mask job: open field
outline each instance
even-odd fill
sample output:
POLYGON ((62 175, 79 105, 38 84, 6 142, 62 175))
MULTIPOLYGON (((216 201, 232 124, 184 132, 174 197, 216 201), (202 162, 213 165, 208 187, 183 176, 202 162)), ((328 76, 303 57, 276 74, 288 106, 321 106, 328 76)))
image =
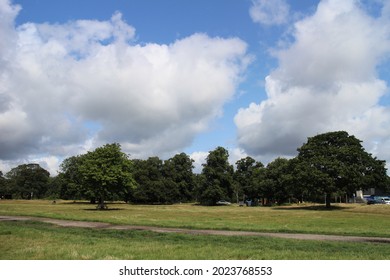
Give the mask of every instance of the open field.
MULTIPOLYGON (((292 240, 266 237, 252 237, 204 236, 169 233, 161 233, 99 229, 66 228, 35 222, 0 222, 0 259, 390 259, 390 244, 292 240)), ((9 201, 1 200, 0 205, 0 215, 17 215, 47 217, 59 219, 91 221, 96 221, 127 225, 142 225, 199 229, 220 229, 271 232, 291 232, 363 236, 390 237, 390 205, 336 205, 336 209, 329 211, 314 205, 275 207, 240 207, 236 206, 218 207, 204 207, 187 204, 163 206, 152 206, 117 204, 110 204, 110 211, 95 211, 94 206, 87 203, 58 201, 55 205, 50 201, 9 201)))
POLYGON ((234 206, 204 207, 191 204, 161 205, 154 206, 144 205, 111 204, 108 211, 95 211, 94 205, 88 203, 60 201, 53 205, 51 201, 39 200, 34 201, 2 200, 0 204, 0 215, 16 215, 46 217, 69 220, 96 221, 118 224, 155 226, 200 229, 218 229, 268 232, 311 233, 365 236, 390 237, 390 205, 337 204, 334 210, 325 210, 320 206, 307 205, 303 206, 267 207, 242 207, 234 206))

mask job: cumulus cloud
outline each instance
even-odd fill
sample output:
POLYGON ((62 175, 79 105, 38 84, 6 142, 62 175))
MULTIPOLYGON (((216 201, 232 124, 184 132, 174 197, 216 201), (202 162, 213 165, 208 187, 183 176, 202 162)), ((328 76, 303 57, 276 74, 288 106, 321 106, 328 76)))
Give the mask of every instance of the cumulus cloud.
POLYGON ((28 23, 15 27, 14 21, 20 8, 6 0, 0 0, 0 62, 0 160, 16 160, 22 157, 48 158, 52 156, 61 157, 77 154, 89 148, 109 142, 119 142, 126 151, 134 157, 143 157, 151 155, 171 155, 189 145, 197 134, 205 130, 212 119, 221 115, 224 103, 233 97, 241 76, 249 61, 246 51, 247 47, 242 40, 235 38, 212 38, 205 34, 194 34, 166 45, 150 43, 139 45, 135 39, 135 28, 125 22, 120 13, 115 13, 108 21, 78 20, 62 24, 44 24, 28 23))
POLYGON ((295 155, 297 147, 301 146, 310 135, 336 130, 345 130, 364 141, 366 148, 383 159, 390 160, 390 155, 380 150, 389 150, 389 137, 390 113, 389 108, 381 105, 380 101, 388 92, 388 84, 380 78, 377 69, 388 57, 390 50, 390 23, 385 5, 380 17, 374 17, 367 13, 359 2, 351 0, 345 1, 325 0, 320 2, 315 13, 295 23, 293 34, 294 42, 284 49, 274 50, 280 65, 265 78, 266 99, 258 104, 252 103, 248 108, 241 108, 234 119, 238 129, 238 141, 248 154, 267 156, 295 155))
MULTIPOLYGON (((205 164, 208 156, 211 151, 207 152, 203 151, 198 151, 190 154, 190 158, 194 160, 193 167, 194 165, 194 172, 197 173, 201 173, 203 168, 203 164, 205 164)), ((229 164, 233 165, 234 169, 236 166, 236 162, 241 159, 246 158, 248 155, 242 149, 238 148, 226 148, 228 149, 229 157, 229 164)))
POLYGON ((209 154, 209 152, 201 151, 196 151, 198 152, 194 152, 189 155, 192 160, 193 160, 194 172, 199 174, 202 172, 203 166, 206 162, 206 160, 209 154))
POLYGON ((252 5, 249 12, 252 19, 255 22, 266 25, 281 25, 287 23, 289 16, 289 10, 290 10, 289 6, 285 0, 253 0, 252 5))

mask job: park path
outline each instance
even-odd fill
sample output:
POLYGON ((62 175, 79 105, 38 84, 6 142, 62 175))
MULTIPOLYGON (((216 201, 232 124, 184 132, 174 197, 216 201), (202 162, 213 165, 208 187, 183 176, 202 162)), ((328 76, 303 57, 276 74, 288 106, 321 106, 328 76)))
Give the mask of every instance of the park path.
POLYGON ((161 233, 177 233, 197 235, 212 235, 235 236, 256 236, 271 237, 304 240, 331 241, 358 242, 385 243, 390 244, 390 238, 378 237, 368 237, 350 236, 330 235, 310 234, 288 233, 269 233, 261 232, 239 231, 217 230, 186 229, 180 228, 169 228, 149 226, 118 225, 108 223, 66 220, 39 217, 21 216, 0 216, 0 221, 36 221, 48 223, 64 227, 74 227, 98 229, 130 230, 139 230, 156 232, 161 233))

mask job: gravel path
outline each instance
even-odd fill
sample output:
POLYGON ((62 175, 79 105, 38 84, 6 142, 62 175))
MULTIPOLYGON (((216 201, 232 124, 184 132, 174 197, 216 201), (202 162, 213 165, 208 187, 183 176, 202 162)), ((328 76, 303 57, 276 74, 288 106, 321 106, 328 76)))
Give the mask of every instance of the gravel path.
POLYGON ((390 244, 390 238, 374 237, 343 236, 335 235, 306 234, 284 233, 268 233, 244 231, 211 230, 184 229, 182 228, 170 228, 147 226, 118 225, 106 223, 98 222, 75 221, 36 217, 22 216, 0 216, 0 221, 36 221, 43 222, 65 227, 72 227, 89 228, 104 229, 127 230, 141 230, 162 233, 177 233, 197 235, 212 235, 235 236, 257 236, 272 237, 305 240, 335 241, 358 242, 386 243, 390 244))

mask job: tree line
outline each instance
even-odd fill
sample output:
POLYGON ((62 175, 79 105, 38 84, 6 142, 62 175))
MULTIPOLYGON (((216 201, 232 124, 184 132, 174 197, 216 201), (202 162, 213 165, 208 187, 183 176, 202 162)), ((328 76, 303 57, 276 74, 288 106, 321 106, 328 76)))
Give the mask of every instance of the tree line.
POLYGON ((325 201, 328 208, 334 196, 351 197, 356 191, 374 187, 380 189, 389 191, 389 179, 384 161, 378 159, 365 151, 360 140, 344 131, 337 131, 321 134, 310 138, 298 149, 298 155, 292 159, 278 158, 271 162, 267 166, 249 156, 236 161, 235 168, 229 162, 229 153, 225 148, 219 147, 209 152, 200 175, 193 172, 193 161, 186 153, 180 153, 167 160, 163 160, 158 157, 150 157, 145 160, 129 158, 121 149, 119 143, 107 144, 85 154, 69 157, 62 162, 59 174, 51 178, 48 171, 36 164, 19 165, 4 175, 0 172, 0 197, 5 198, 11 197, 24 199, 43 198, 74 200, 85 199, 98 204, 98 209, 106 209, 106 201, 120 201, 143 204, 169 204, 183 202, 197 202, 204 205, 216 205, 219 200, 237 201, 250 201, 252 205, 282 204, 287 202, 310 201, 325 201))

